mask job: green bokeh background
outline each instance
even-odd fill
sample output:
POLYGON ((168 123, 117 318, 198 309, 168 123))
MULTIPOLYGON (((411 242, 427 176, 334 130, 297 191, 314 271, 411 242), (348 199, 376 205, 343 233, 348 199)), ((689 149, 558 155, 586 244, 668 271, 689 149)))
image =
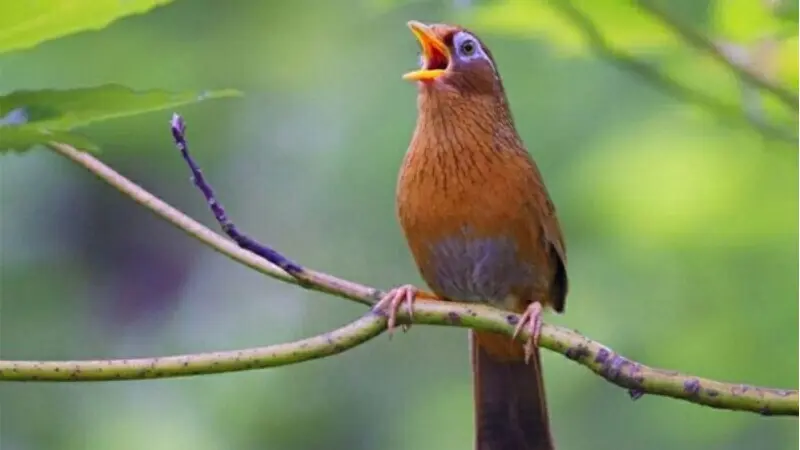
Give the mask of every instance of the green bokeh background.
MULTIPOLYGON (((548 2, 504 2, 506 9, 476 2, 248 1, 185 0, 116 22, 102 30, 77 34, 0 57, 0 94, 18 89, 69 88, 112 82, 139 88, 168 88, 176 91, 233 88, 246 92, 242 99, 217 100, 183 108, 192 148, 233 219, 243 229, 308 266, 371 285, 421 284, 394 217, 394 180, 415 123, 415 89, 399 77, 416 64, 417 45, 404 24, 408 20, 469 23, 493 51, 504 80, 519 130, 545 176, 567 237, 571 290, 566 314, 546 319, 574 328, 643 363, 727 381, 796 388, 798 377, 798 161, 796 144, 765 139, 742 121, 726 120, 658 90, 635 73, 610 63, 586 47, 569 22, 555 24, 537 12, 548 2)), ((240 348, 294 340, 340 326, 364 312, 363 307, 267 279, 198 244, 73 164, 46 150, 0 157, 0 350, 4 359, 65 359, 146 356, 240 348)), ((0 449, 286 449, 466 449, 472 446, 471 386, 465 330, 417 327, 389 342, 384 336, 336 357, 277 369, 182 379, 96 384, 0 384, 0 449)), ((564 358, 544 352, 545 375, 554 434, 561 449, 796 449, 798 420, 720 411, 649 395, 633 403, 626 393, 564 358)), ((191 216, 215 226, 171 141, 167 111, 93 125, 83 131, 103 148, 102 160, 191 216)), ((581 3, 605 29, 618 30, 612 39, 686 84, 737 105, 741 86, 726 72, 617 2, 581 3)), ((756 33, 744 30, 748 11, 720 14, 721 2, 673 1, 684 18, 702 30, 746 41, 756 33)), ((765 114, 781 124, 778 106, 767 102, 765 114)))

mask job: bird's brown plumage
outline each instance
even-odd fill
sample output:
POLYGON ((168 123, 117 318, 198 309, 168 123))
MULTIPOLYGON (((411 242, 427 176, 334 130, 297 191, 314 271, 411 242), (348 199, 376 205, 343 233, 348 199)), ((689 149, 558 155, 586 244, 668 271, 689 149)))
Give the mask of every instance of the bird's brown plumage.
MULTIPOLYGON (((529 309, 534 302, 563 312, 567 291, 566 258, 562 233, 542 177, 516 131, 496 65, 487 48, 465 28, 448 25, 425 25, 412 21, 408 23, 423 46, 423 68, 406 76, 419 84, 417 125, 399 175, 396 198, 398 217, 414 259, 424 280, 437 295, 447 300, 483 302, 520 313, 529 309)), ((550 431, 538 349, 533 348, 528 363, 523 345, 503 335, 480 332, 471 334, 476 416, 476 449, 481 450, 553 449, 550 431)), ((538 310, 532 314, 538 321, 538 310)))

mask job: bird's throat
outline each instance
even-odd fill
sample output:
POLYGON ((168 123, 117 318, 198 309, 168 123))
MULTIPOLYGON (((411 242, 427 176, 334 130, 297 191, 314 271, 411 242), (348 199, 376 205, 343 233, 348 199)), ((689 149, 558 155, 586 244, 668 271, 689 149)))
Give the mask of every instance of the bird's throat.
POLYGON ((442 91, 422 92, 418 100, 418 117, 410 148, 411 152, 420 153, 439 161, 450 160, 448 164, 463 164, 487 163, 486 159, 491 159, 499 149, 513 149, 522 147, 521 141, 515 129, 509 108, 503 98, 476 95, 466 96, 457 93, 442 91))

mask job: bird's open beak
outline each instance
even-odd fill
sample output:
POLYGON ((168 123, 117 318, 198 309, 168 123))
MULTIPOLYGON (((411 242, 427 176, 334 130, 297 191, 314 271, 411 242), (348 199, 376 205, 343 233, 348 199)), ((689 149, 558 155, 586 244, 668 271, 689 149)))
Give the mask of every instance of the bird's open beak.
POLYGON ((450 61, 450 52, 446 45, 432 31, 428 26, 420 22, 411 20, 407 24, 420 43, 423 57, 423 66, 421 69, 404 74, 403 79, 411 81, 431 81, 436 79, 444 74, 450 61))

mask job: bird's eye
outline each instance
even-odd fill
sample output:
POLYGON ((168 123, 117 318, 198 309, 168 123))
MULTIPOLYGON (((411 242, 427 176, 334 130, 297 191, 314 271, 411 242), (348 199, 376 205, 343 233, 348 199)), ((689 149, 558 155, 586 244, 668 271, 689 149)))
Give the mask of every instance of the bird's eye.
POLYGON ((475 53, 476 49, 476 45, 474 41, 469 38, 460 44, 460 51, 462 55, 467 56, 471 56, 475 53))

